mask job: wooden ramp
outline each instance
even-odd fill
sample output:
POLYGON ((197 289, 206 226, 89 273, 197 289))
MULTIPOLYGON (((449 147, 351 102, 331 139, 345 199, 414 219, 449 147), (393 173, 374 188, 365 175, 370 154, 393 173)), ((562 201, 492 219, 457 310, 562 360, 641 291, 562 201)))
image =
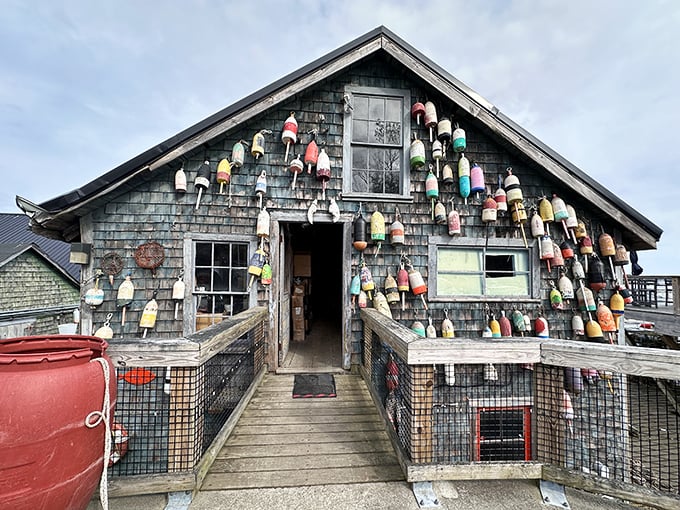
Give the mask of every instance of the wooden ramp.
POLYGON ((268 374, 252 399, 227 442, 220 452, 204 481, 201 490, 220 490, 249 488, 287 487, 405 480, 381 420, 363 380, 357 375, 335 375, 337 398, 292 398, 294 375, 274 375, 268 374))

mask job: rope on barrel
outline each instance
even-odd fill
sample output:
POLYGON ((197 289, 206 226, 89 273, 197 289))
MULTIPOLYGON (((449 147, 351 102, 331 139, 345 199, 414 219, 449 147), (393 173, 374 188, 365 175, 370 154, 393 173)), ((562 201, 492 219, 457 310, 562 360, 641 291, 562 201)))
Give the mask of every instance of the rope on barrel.
POLYGON ((100 357, 90 361, 99 362, 103 370, 105 386, 102 410, 93 411, 86 416, 85 421, 85 425, 89 428, 96 428, 103 420, 105 427, 105 434, 104 455, 102 473, 100 484, 100 500, 104 510, 108 510, 108 466, 111 453, 112 439, 110 425, 110 369, 107 359, 100 357))

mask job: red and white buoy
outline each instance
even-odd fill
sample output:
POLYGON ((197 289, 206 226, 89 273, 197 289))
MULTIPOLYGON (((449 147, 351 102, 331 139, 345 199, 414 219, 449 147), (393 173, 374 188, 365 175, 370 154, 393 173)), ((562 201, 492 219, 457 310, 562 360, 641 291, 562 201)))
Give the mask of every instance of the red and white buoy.
POLYGON ((218 164, 216 175, 217 182, 220 186, 219 190, 219 194, 224 194, 224 185, 230 183, 231 177, 231 165, 229 161, 224 157, 218 164))
POLYGON ((284 123, 281 138, 282 142, 286 145, 286 150, 284 159, 284 163, 287 164, 289 151, 291 144, 295 144, 297 141, 298 126, 297 122, 295 118, 295 113, 291 112, 289 116, 284 123))
POLYGON ((421 117, 422 119, 425 114, 425 106, 422 102, 417 102, 412 105, 411 112, 412 117, 415 118, 418 126, 420 125, 421 117))
POLYGON ((325 200, 325 196, 326 186, 331 177, 331 166, 329 157, 324 148, 322 148, 320 152, 317 160, 316 169, 316 176, 318 180, 322 181, 322 200, 325 200))
POLYGON ((319 154, 319 149, 314 139, 312 139, 309 143, 306 149, 304 159, 304 164, 307 165, 307 173, 311 174, 313 166, 316 166, 319 154))
POLYGON ((424 106, 425 106, 425 110, 424 117, 425 125, 429 130, 429 140, 431 144, 433 141, 433 129, 437 126, 438 122, 437 114, 435 105, 431 101, 427 101, 424 106))
POLYGON ((291 188, 293 190, 295 190, 296 184, 297 175, 303 171, 304 167, 303 163, 299 155, 291 161, 289 168, 290 171, 293 172, 293 178, 291 188))

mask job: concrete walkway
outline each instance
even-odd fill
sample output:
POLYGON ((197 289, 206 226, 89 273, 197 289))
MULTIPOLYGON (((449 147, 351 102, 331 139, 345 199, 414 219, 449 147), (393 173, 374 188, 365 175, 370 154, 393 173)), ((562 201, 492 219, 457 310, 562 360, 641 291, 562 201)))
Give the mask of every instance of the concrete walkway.
MULTIPOLYGON (((225 491, 202 491, 192 501, 189 510, 285 510, 289 509, 338 510, 419 510, 418 505, 408 483, 402 482, 348 484, 283 488, 231 490, 225 491)), ((547 510, 557 507, 543 505, 537 481, 444 481, 434 483, 435 491, 440 500, 442 510, 547 510)), ((572 510, 628 510, 639 509, 616 500, 568 488, 566 494, 572 510)), ((164 510, 167 502, 165 495, 152 495, 109 500, 109 510, 164 510)), ((87 510, 96 510, 102 507, 93 501, 87 510)))

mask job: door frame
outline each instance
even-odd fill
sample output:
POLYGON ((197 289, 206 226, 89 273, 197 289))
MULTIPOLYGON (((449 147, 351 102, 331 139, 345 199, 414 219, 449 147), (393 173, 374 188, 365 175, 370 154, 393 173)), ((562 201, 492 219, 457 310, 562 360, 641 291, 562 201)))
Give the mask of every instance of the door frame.
MULTIPOLYGON (((292 212, 270 211, 271 224, 270 259, 272 263, 273 277, 269 306, 269 335, 267 356, 266 360, 270 371, 274 371, 279 368, 278 355, 278 339, 280 327, 278 318, 280 311, 279 300, 272 297, 280 295, 283 278, 283 274, 280 262, 279 244, 281 232, 281 223, 308 223, 306 212, 292 212)), ((336 223, 342 224, 342 268, 343 280, 341 284, 342 294, 342 322, 341 326, 342 338, 342 368, 349 371, 351 367, 352 344, 351 329, 351 315, 349 289, 351 270, 351 236, 352 214, 343 214, 336 223)), ((314 217, 315 223, 332 224, 332 216, 326 212, 317 212, 314 217)), ((286 249, 290 248, 290 240, 286 238, 286 249)))

